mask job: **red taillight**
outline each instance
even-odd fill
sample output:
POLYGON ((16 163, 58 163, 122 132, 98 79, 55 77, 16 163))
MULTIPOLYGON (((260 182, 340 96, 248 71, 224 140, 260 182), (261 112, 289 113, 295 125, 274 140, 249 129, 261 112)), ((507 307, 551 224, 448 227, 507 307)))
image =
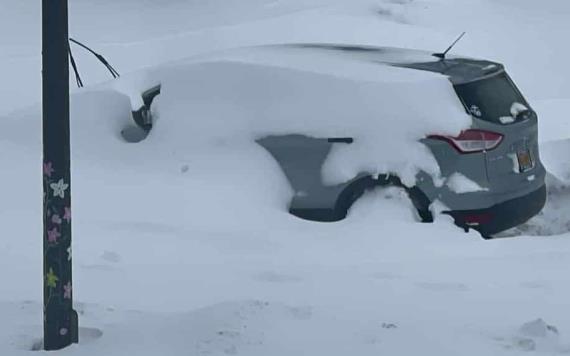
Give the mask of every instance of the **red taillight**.
POLYGON ((490 223, 493 219, 493 215, 489 213, 486 214, 484 213, 480 214, 465 215, 463 219, 465 224, 471 226, 477 226, 490 223))
POLYGON ((503 138, 503 135, 498 133, 482 130, 470 129, 461 132, 457 137, 438 135, 430 135, 428 138, 436 139, 445 141, 452 145, 455 149, 461 153, 474 153, 492 150, 499 146, 503 138))

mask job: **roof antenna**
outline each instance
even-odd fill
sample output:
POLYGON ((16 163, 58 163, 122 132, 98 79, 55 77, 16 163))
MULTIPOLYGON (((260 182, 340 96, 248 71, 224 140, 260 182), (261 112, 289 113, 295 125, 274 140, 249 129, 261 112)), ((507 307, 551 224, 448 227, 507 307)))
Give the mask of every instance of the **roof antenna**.
POLYGON ((442 53, 434 53, 433 56, 434 56, 441 59, 442 60, 444 60, 447 54, 463 37, 466 33, 467 32, 463 32, 446 50, 442 53))

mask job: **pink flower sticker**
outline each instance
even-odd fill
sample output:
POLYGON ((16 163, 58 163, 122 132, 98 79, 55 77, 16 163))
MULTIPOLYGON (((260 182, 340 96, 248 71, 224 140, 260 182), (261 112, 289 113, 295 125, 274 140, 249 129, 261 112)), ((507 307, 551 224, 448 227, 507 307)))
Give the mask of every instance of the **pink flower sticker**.
POLYGON ((58 238, 62 236, 55 226, 53 229, 48 231, 48 241, 51 243, 57 243, 58 238))
POLYGON ((43 172, 45 176, 49 177, 53 174, 55 170, 53 168, 52 162, 47 162, 43 164, 43 172))
POLYGON ((71 282, 69 282, 63 286, 64 290, 64 294, 63 295, 64 299, 71 299, 72 291, 72 287, 71 282))
POLYGON ((69 207, 65 207, 64 210, 64 214, 63 219, 66 220, 67 223, 70 223, 71 221, 71 208, 69 207))
POLYGON ((62 223, 62 220, 59 215, 55 214, 56 215, 53 215, 51 219, 52 223, 57 224, 58 224, 58 225, 62 223))

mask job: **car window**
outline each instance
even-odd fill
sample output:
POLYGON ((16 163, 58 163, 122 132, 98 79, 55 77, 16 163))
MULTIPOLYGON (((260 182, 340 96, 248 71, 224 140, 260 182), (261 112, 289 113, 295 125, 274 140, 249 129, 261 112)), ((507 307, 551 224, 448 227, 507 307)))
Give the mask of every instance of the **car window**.
POLYGON ((514 122, 516 113, 529 107, 527 102, 506 73, 504 72, 495 76, 477 81, 464 84, 459 84, 454 86, 455 90, 470 114, 476 117, 487 121, 505 124, 514 122))

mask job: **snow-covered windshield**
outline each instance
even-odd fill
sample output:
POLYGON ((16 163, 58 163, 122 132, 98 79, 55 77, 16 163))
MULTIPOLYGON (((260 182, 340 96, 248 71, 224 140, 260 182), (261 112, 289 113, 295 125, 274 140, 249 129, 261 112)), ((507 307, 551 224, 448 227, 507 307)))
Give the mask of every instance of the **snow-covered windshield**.
POLYGON ((513 108, 524 107, 528 107, 527 102, 508 76, 505 72, 501 74, 481 80, 464 84, 455 85, 455 90, 467 109, 473 116, 487 121, 505 124, 508 120, 504 118, 513 118, 511 122, 515 121, 513 115, 513 108))

